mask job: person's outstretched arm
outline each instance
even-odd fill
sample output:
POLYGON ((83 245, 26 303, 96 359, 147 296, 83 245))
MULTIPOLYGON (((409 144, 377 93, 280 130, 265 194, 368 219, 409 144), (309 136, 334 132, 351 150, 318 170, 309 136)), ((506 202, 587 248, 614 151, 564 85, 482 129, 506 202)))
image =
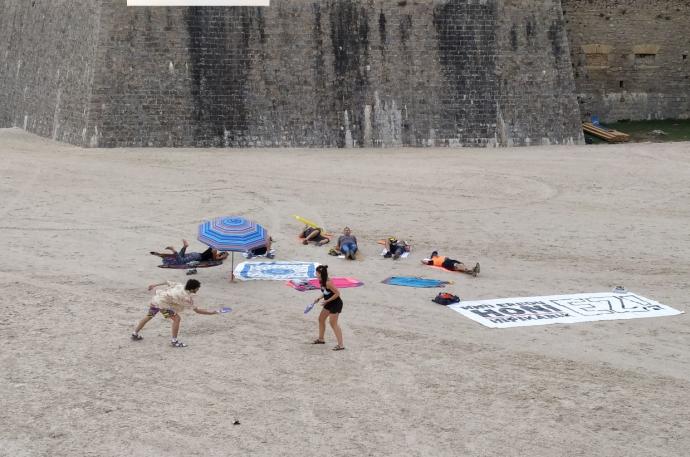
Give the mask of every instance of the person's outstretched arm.
POLYGON ((165 282, 154 284, 149 285, 148 288, 149 291, 152 290, 157 287, 165 285, 169 285, 170 282, 169 281, 165 281, 165 282))
POLYGON ((209 310, 201 308, 195 307, 192 309, 198 314, 207 315, 211 315, 220 314, 220 312, 216 310, 209 310))

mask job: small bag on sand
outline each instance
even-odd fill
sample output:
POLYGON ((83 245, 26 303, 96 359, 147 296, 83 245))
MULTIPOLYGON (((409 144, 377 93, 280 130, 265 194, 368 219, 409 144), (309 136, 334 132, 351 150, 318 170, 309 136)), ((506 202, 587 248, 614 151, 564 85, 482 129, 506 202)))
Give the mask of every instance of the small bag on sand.
POLYGON ((448 305, 460 302, 460 298, 457 296, 446 292, 442 292, 437 295, 432 301, 441 305, 447 306, 448 305))

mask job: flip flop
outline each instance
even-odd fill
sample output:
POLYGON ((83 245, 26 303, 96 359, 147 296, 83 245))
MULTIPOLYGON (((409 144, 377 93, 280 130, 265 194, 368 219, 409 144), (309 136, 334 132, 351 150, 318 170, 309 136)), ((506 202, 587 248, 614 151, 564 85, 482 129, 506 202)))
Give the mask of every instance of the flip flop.
POLYGON ((338 351, 345 350, 345 347, 339 346, 340 345, 336 346, 332 349, 334 351, 338 351))
POLYGON ((221 314, 228 313, 232 311, 233 310, 229 307, 222 307, 218 309, 218 312, 221 314))
POLYGON ((313 340, 312 344, 325 344, 325 341, 323 340, 322 340, 317 339, 313 340))

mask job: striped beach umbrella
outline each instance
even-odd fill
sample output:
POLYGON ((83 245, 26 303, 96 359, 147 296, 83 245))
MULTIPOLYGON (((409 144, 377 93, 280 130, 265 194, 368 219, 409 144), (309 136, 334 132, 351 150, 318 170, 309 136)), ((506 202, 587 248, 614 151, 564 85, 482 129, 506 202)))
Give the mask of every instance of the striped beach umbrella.
POLYGON ((238 216, 225 216, 206 221, 199 225, 198 234, 198 240, 207 245, 220 251, 229 251, 232 253, 231 260, 232 266, 230 279, 234 281, 234 252, 243 252, 266 245, 268 241, 268 234, 264 227, 254 222, 238 216))
POLYGON ((242 252, 261 247, 266 245, 268 241, 268 233, 262 226, 254 222, 238 216, 225 216, 206 221, 199 225, 198 234, 198 240, 207 245, 220 251, 225 251, 242 252))

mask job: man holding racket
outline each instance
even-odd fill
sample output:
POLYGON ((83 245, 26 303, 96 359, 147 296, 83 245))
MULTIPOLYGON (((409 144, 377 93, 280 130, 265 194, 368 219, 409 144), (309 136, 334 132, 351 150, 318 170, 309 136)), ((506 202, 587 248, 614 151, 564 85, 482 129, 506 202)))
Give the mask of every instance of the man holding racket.
POLYGON ((167 319, 172 320, 172 334, 171 345, 177 348, 186 347, 186 345, 177 339, 178 334, 181 321, 180 313, 186 308, 190 308, 198 314, 207 315, 214 315, 229 312, 231 308, 222 308, 218 310, 208 310, 196 307, 194 304, 192 295, 197 293, 201 285, 199 281, 194 279, 189 279, 184 287, 182 284, 169 281, 148 286, 149 291, 161 286, 167 287, 157 290, 155 296, 152 298, 147 315, 139 322, 131 336, 132 341, 141 341, 143 338, 139 333, 146 324, 159 312, 167 319))

